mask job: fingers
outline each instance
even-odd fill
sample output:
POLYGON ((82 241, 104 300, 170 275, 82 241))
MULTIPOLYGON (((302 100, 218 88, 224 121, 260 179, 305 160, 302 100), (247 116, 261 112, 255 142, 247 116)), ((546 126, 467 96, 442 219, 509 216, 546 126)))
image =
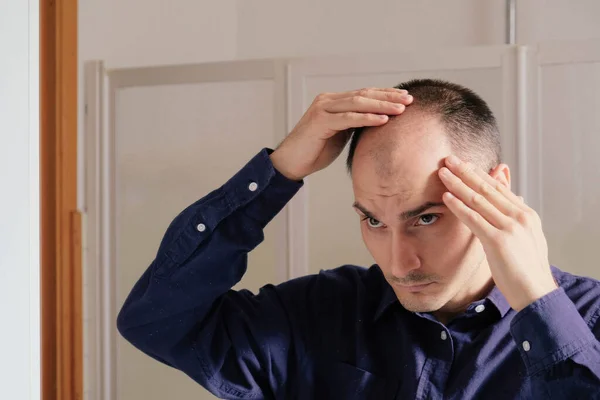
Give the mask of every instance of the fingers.
POLYGON ((463 183, 482 196, 497 209, 505 215, 513 218, 523 210, 530 208, 506 186, 472 164, 463 162, 455 156, 446 158, 446 164, 452 173, 463 183))
POLYGON ((340 131, 352 128, 371 126, 379 126, 384 124, 388 121, 389 117, 386 115, 367 113, 351 112, 345 112, 343 113, 339 113, 331 114, 331 128, 337 131, 340 131))
POLYGON ((453 214, 471 230, 482 242, 490 238, 494 237, 498 230, 487 221, 481 214, 467 206, 462 200, 458 198, 450 192, 446 192, 443 196, 443 201, 453 214))
MULTIPOLYGON (((465 163, 449 156, 445 163, 450 168, 441 168, 439 174, 443 182, 457 199, 461 201, 465 206, 479 215, 492 227, 499 230, 512 231, 519 226, 527 228, 538 228, 542 225, 536 212, 525 204, 522 197, 516 195, 507 187, 494 179, 484 172, 469 163, 465 163)), ((463 219, 468 214, 463 213, 463 219)), ((479 220, 479 225, 483 224, 479 220)))
POLYGON ((317 96, 315 101, 324 111, 332 113, 353 112, 374 113, 392 115, 397 115, 403 112, 406 106, 412 103, 413 99, 406 90, 391 88, 372 88, 340 93, 327 93, 317 96))
POLYGON ((344 92, 332 93, 324 93, 319 95, 316 100, 335 100, 343 98, 356 96, 367 97, 371 97, 376 94, 383 94, 387 93, 394 94, 408 94, 407 90, 402 89, 390 88, 366 88, 344 92))
POLYGON ((311 107, 315 112, 327 117, 328 128, 337 131, 353 128, 383 125, 389 120, 388 116, 398 115, 405 111, 406 106, 412 103, 413 99, 406 90, 393 88, 371 88, 339 93, 323 93, 316 98, 311 107))
MULTIPOLYGON (((490 224, 498 229, 504 229, 511 223, 511 219, 499 210, 496 205, 499 199, 490 200, 496 196, 503 197, 498 193, 494 194, 491 186, 487 183, 480 185, 480 189, 487 186, 490 189, 483 189, 484 193, 477 192, 472 188, 461 178, 460 178, 447 168, 444 167, 440 169, 439 175, 443 182, 452 194, 457 198, 467 207, 481 216, 490 224)), ((460 211, 465 213, 464 207, 457 205, 460 211)), ((480 178, 479 181, 483 182, 480 178)), ((482 221, 477 222, 482 223, 482 221)))
POLYGON ((406 106, 412 102, 412 96, 405 94, 385 92, 374 92, 371 97, 355 96, 342 98, 328 102, 324 107, 325 111, 332 113, 354 112, 383 114, 390 115, 396 115, 400 114, 405 110, 406 106))
POLYGON ((486 182, 498 192, 504 196, 508 201, 519 208, 524 209, 524 208, 529 209, 529 208, 525 203, 523 197, 515 195, 508 187, 502 184, 495 179, 487 173, 483 171, 479 168, 473 168, 472 171, 481 179, 486 182))

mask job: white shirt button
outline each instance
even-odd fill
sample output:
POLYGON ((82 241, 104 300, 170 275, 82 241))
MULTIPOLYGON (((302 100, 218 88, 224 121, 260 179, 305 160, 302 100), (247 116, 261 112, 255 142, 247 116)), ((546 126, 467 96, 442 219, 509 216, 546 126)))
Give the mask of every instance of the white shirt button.
POLYGON ((485 310, 485 306, 481 304, 479 305, 475 308, 475 310, 478 314, 479 313, 483 312, 485 310))
POLYGON ((524 341, 522 344, 522 346, 524 350, 524 351, 528 352, 529 351, 531 347, 529 342, 528 341, 524 341))
POLYGON ((446 340, 447 339, 447 335, 446 331, 442 331, 440 336, 442 340, 446 340))
POLYGON ((206 230, 206 226, 203 224, 201 223, 196 226, 198 227, 196 227, 199 232, 204 232, 206 230))
POLYGON ((249 184, 248 189, 253 192, 257 190, 258 186, 259 185, 255 182, 253 182, 249 184))

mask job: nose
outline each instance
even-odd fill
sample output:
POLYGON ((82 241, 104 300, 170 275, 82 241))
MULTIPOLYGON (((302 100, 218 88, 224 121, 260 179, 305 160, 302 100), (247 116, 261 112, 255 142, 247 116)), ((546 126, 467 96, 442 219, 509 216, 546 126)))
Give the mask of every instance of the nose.
POLYGON ((421 261, 417 253, 415 244, 411 243, 410 239, 399 235, 392 235, 394 237, 390 244, 390 251, 389 249, 390 258, 391 274, 397 278, 404 278, 411 272, 421 267, 421 261))

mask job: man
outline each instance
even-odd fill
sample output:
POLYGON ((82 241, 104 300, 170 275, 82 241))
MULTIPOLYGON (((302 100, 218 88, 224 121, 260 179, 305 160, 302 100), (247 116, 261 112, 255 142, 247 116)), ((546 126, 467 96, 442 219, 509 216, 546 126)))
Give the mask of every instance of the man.
POLYGON ((293 130, 274 152, 264 149, 224 185, 180 213, 168 229, 153 263, 135 286, 120 312, 117 325, 122 335, 142 351, 160 361, 181 370, 219 397, 234 399, 505 399, 544 398, 577 399, 600 398, 600 283, 592 279, 574 276, 549 266, 546 243, 538 215, 510 190, 510 168, 500 162, 499 135, 495 119, 485 102, 473 92, 461 86, 438 80, 413 80, 392 89, 374 89, 319 95, 293 130), (258 294, 231 290, 246 271, 247 254, 263 240, 263 229, 296 193, 305 177, 333 163, 353 133, 348 160, 363 239, 377 264, 367 269, 348 265, 261 289, 258 294))

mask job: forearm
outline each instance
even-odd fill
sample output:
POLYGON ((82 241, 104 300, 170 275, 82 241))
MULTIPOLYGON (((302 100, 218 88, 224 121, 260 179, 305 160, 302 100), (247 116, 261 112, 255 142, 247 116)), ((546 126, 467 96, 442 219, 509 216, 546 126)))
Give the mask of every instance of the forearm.
POLYGON ((596 323, 597 315, 589 323, 584 320, 563 290, 559 288, 536 301, 517 314, 512 322, 511 331, 524 362, 536 396, 549 396, 554 399, 591 398, 590 395, 599 393, 600 387, 600 344, 590 325, 596 323))
POLYGON ((206 316, 219 298, 241 280, 247 266, 247 254, 263 240, 263 229, 274 216, 279 212, 300 187, 302 183, 291 183, 274 170, 266 151, 262 151, 223 186, 192 205, 178 215, 168 228, 155 259, 131 292, 123 306, 118 318, 118 328, 123 335, 138 347, 154 355, 166 352, 206 316))

